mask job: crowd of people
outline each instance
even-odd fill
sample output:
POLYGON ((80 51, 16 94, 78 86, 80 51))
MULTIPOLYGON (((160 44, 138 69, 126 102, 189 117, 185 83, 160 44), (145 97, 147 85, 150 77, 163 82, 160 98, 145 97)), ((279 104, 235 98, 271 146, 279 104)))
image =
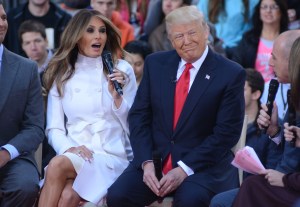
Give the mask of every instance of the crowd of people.
POLYGON ((10 1, 0 0, 0 206, 40 207, 73 206, 143 207, 172 195, 174 207, 218 207, 263 206, 300 207, 300 120, 299 116, 300 108, 300 2, 296 0, 67 0, 44 0, 10 1), (244 172, 242 185, 239 181, 238 169, 231 164, 234 157, 232 150, 240 138, 245 114, 248 116, 246 139, 246 145, 253 148, 266 169, 255 175, 244 172), (269 84, 272 79, 277 79, 279 86, 272 109, 267 105, 269 84), (43 147, 43 168, 40 173, 33 155, 41 143, 43 147), (295 122, 290 120, 295 110, 295 122))

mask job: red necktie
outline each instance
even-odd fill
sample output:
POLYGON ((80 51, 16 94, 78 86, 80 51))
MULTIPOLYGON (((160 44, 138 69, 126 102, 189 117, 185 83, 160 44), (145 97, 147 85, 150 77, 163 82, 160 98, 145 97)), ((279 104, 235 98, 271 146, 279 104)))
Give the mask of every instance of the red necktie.
MULTIPOLYGON (((176 87, 174 103, 174 113, 173 126, 173 130, 174 130, 176 126, 184 104, 187 96, 188 94, 189 89, 190 75, 189 70, 193 67, 191 63, 186 63, 185 68, 182 74, 177 82, 176 87)), ((172 163, 171 154, 169 154, 166 159, 164 163, 163 169, 163 173, 165 174, 172 169, 172 163)))

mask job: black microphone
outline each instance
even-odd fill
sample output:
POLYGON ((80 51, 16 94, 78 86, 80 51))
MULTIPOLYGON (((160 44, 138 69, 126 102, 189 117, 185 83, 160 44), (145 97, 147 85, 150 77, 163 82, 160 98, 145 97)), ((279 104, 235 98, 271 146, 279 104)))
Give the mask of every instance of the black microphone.
MULTIPOLYGON (((109 74, 113 74, 113 70, 114 66, 113 65, 112 56, 110 52, 106 50, 105 49, 102 53, 102 59, 109 73, 109 74)), ((123 91, 121 86, 120 83, 119 83, 115 80, 114 79, 113 84, 114 86, 116 91, 117 91, 120 96, 124 95, 123 94, 123 91)))
MULTIPOLYGON (((289 126, 296 126, 296 111, 294 106, 292 102, 291 95, 291 91, 290 88, 287 92, 288 109, 288 122, 289 126)), ((296 136, 297 136, 295 132, 293 132, 294 137, 290 142, 290 143, 294 148, 295 146, 296 136)))
MULTIPOLYGON (((267 114, 271 117, 272 112, 273 108, 273 103, 275 99, 276 95, 279 85, 278 81, 276 79, 272 79, 270 82, 269 87, 268 96, 266 105, 268 109, 267 112, 267 114)), ((262 129, 263 133, 266 133, 266 129, 269 127, 265 127, 262 129)))
MULTIPOLYGON (((152 154, 152 158, 155 170, 155 174, 158 180, 159 182, 163 176, 162 171, 162 159, 160 153, 158 151, 154 151, 152 154)), ((158 197, 157 202, 160 203, 164 200, 163 199, 162 197, 158 197)))

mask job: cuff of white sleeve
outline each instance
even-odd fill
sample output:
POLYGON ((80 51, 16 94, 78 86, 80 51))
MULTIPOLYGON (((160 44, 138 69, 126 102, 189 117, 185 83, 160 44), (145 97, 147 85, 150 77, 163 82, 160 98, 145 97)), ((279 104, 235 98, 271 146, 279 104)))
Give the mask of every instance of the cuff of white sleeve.
POLYGON ((181 161, 178 161, 177 164, 183 169, 185 173, 189 176, 194 174, 194 171, 189 167, 181 161))
POLYGON ((9 152, 11 160, 19 156, 20 154, 16 148, 12 145, 11 144, 7 144, 1 147, 3 148, 9 152))

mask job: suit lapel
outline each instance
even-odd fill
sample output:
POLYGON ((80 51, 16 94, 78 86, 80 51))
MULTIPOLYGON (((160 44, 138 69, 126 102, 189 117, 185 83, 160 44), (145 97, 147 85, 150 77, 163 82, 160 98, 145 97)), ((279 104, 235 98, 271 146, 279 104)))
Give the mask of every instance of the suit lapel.
POLYGON ((178 121, 177 124, 176 128, 174 132, 174 136, 175 136, 182 126, 187 122, 189 117, 193 110, 196 106, 198 104, 199 100, 208 87, 212 82, 216 74, 214 68, 215 68, 215 64, 214 55, 213 53, 210 49, 201 67, 196 76, 188 95, 184 105, 178 121))
POLYGON ((0 86, 0 112, 1 112, 4 106, 13 84, 17 73, 18 69, 19 68, 15 67, 16 62, 14 62, 10 61, 10 56, 9 51, 7 51, 4 47, 2 62, 1 67, 0 86))
POLYGON ((173 124, 174 104, 174 97, 176 85, 176 79, 178 67, 180 60, 180 58, 174 50, 174 54, 167 60, 166 60, 164 65, 161 70, 165 71, 160 74, 162 74, 161 85, 161 98, 163 109, 165 121, 164 122, 166 123, 168 132, 173 132, 173 124))

